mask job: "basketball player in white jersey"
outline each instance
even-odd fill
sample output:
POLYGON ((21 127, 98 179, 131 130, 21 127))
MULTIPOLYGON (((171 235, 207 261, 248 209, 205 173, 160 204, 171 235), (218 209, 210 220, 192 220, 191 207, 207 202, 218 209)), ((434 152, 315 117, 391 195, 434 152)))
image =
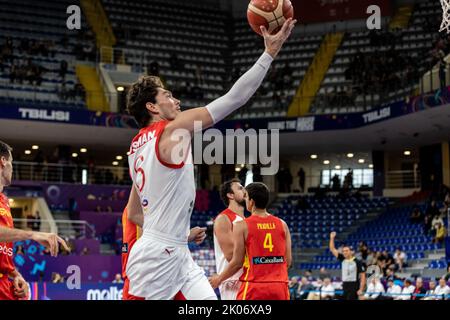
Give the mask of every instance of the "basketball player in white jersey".
POLYGON ((187 244, 190 226, 190 219, 195 199, 194 169, 190 147, 192 135, 200 121, 203 130, 210 127, 247 103, 260 86, 272 63, 297 22, 289 18, 277 34, 271 35, 262 27, 265 45, 265 51, 252 68, 245 73, 226 94, 206 106, 181 112, 180 101, 173 97, 170 91, 166 90, 158 78, 146 76, 141 78, 131 87, 127 97, 127 108, 130 114, 134 116, 141 129, 130 145, 129 164, 133 185, 128 205, 129 220, 139 225, 143 225, 143 234, 130 251, 126 272, 130 282, 129 293, 134 296, 149 299, 167 300, 172 298, 180 291, 187 300, 218 299, 203 271, 193 260, 187 244))
MULTIPOLYGON (((219 274, 223 272, 231 259, 232 259, 234 246, 232 234, 234 224, 244 219, 245 197, 245 189, 241 184, 239 179, 233 179, 222 184, 220 190, 220 194, 223 202, 228 207, 218 215, 214 221, 214 246, 216 265, 216 272, 219 274)), ((242 269, 222 283, 219 287, 221 300, 235 300, 241 285, 239 278, 242 273, 242 269)))

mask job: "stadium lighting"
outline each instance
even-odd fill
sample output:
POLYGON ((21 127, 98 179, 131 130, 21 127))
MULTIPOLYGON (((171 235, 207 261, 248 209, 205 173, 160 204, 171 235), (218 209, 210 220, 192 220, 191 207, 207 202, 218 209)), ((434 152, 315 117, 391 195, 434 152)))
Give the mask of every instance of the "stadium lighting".
POLYGON ((25 150, 25 152, 23 152, 27 155, 30 155, 31 153, 31 151, 29 150, 25 150))
POLYGON ((11 198, 9 199, 8 200, 10 206, 14 205, 15 201, 15 200, 11 198))
POLYGON ((319 157, 315 154, 313 154, 309 157, 312 159, 316 159, 319 157))
POLYGON ((118 166, 119 164, 119 162, 117 161, 113 161, 112 164, 114 166, 118 166))
POLYGON ((38 150, 39 148, 39 146, 37 145, 33 145, 32 148, 34 150, 38 150))
POLYGON ((80 151, 82 153, 86 153, 87 151, 87 149, 85 148, 81 148, 80 151))
POLYGON ((335 168, 336 170, 340 170, 341 168, 341 166, 340 165, 336 165, 335 168))
POLYGON ((241 170, 241 168, 240 167, 236 167, 235 170, 236 172, 240 172, 241 170))
POLYGON ((116 160, 120 160, 119 161, 123 159, 124 158, 120 155, 118 155, 117 157, 116 155, 116 160))
POLYGON ((353 158, 354 156, 354 154, 352 153, 348 153, 347 156, 349 158, 353 158))
POLYGON ((327 165, 331 163, 330 162, 329 160, 325 160, 324 159, 323 164, 327 165))
POLYGON ((76 153, 72 153, 72 157, 74 158, 78 157, 78 154, 76 153))
POLYGON ((126 154, 127 154, 128 157, 130 154, 129 150, 126 154))
POLYGON ((362 164, 366 161, 364 159, 360 159, 357 161, 361 164, 362 164))
POLYGON ((118 88, 117 86, 117 91, 119 92, 123 92, 125 90, 123 86, 119 86, 118 88))
POLYGON ((407 150, 405 150, 404 153, 405 156, 410 156, 411 155, 411 151, 407 150))
POLYGON ((373 164, 370 164, 369 167, 371 170, 373 168, 373 164))

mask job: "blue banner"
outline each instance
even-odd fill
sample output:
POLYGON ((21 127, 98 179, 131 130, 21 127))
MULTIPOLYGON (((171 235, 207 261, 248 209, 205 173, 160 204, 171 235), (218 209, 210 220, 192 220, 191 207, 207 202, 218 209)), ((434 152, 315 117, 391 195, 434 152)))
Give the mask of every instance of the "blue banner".
MULTIPOLYGON (((282 132, 306 132, 332 130, 353 129, 410 114, 431 108, 450 104, 450 86, 442 90, 438 90, 434 92, 410 98, 409 101, 402 101, 376 108, 367 112, 321 115, 314 115, 297 118, 273 118, 223 121, 214 126, 223 132, 227 129, 278 129, 282 132)), ((119 128, 130 128, 137 129, 138 127, 133 117, 114 113, 93 112, 88 110, 53 108, 34 108, 25 106, 9 105, 1 105, 0 119, 26 120, 96 126, 119 128)))
POLYGON ((81 283, 79 288, 73 288, 69 285, 64 283, 57 283, 57 284, 45 282, 34 282, 30 284, 30 299, 33 300, 122 300, 123 284, 103 283, 81 283))

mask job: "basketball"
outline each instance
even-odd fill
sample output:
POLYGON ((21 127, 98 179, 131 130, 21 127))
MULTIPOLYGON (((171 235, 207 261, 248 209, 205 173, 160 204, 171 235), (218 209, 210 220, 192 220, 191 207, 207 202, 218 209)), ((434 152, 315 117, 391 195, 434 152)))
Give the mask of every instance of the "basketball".
POLYGON ((252 0, 249 4, 247 12, 247 18, 252 30, 261 35, 262 35, 260 28, 263 24, 270 34, 275 34, 280 30, 284 22, 289 18, 293 18, 294 14, 293 7, 290 0, 252 0))

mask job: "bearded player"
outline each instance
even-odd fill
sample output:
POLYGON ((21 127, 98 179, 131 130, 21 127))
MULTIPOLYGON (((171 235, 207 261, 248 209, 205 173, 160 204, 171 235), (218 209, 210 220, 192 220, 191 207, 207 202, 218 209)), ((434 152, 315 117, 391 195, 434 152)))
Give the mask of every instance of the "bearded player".
POLYGON ((60 243, 68 252, 70 250, 64 240, 59 237, 55 234, 41 232, 27 231, 15 229, 13 225, 13 220, 10 209, 8 198, 2 193, 5 186, 10 186, 12 179, 13 168, 12 165, 13 160, 12 153, 12 148, 4 142, 0 141, 0 300, 18 300, 27 298, 29 291, 28 285, 22 276, 15 268, 13 258, 14 242, 20 241, 33 240, 43 245, 50 250, 51 256, 57 256, 60 243))
POLYGON ((217 123, 245 104, 257 90, 268 71, 273 60, 290 34, 296 21, 289 18, 277 34, 271 35, 262 27, 266 50, 251 69, 245 73, 226 94, 206 106, 181 112, 180 101, 173 97, 170 91, 166 90, 159 79, 154 77, 143 77, 131 87, 127 97, 127 108, 130 114, 134 116, 141 129, 131 144, 128 158, 133 182, 128 211, 130 221, 143 221, 143 233, 141 238, 137 240, 130 253, 127 265, 126 273, 130 281, 130 294, 147 299, 170 300, 180 291, 189 300, 218 299, 203 271, 194 261, 187 245, 190 221, 195 199, 195 188, 194 169, 190 144, 194 131, 201 131, 217 123))
MULTIPOLYGON (((233 246, 234 246, 232 234, 234 225, 245 218, 244 214, 245 202, 245 189, 242 185, 239 179, 233 179, 222 184, 220 190, 220 195, 227 208, 218 215, 214 221, 214 249, 215 253, 216 269, 218 273, 223 272, 231 259, 233 255, 233 246)), ((232 276, 221 284, 219 288, 221 300, 235 300, 241 284, 239 280, 242 273, 242 268, 232 276)))
POLYGON ((292 263, 291 238, 287 224, 282 220, 268 213, 266 209, 269 201, 269 191, 266 185, 259 183, 252 183, 246 187, 246 209, 252 213, 250 217, 236 224, 233 231, 234 245, 233 257, 223 272, 210 278, 211 285, 216 288, 243 267, 244 271, 240 279, 242 283, 237 296, 237 300, 289 300, 288 277, 288 269, 292 263))

